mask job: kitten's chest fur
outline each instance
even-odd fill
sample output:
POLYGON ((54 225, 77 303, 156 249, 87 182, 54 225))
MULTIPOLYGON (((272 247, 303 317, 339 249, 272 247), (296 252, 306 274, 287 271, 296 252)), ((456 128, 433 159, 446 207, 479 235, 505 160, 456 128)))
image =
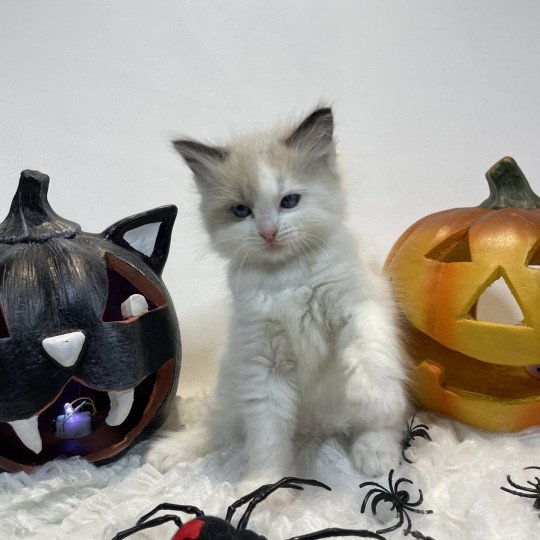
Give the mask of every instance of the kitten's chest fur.
POLYGON ((321 376, 326 364, 333 358, 337 333, 346 321, 347 315, 343 299, 352 288, 349 270, 342 265, 316 264, 307 272, 305 267, 298 269, 286 269, 270 273, 246 272, 233 278, 231 284, 235 301, 235 317, 237 328, 254 329, 251 338, 265 343, 265 350, 277 363, 282 359, 295 367, 300 385, 313 383, 314 379, 321 376))

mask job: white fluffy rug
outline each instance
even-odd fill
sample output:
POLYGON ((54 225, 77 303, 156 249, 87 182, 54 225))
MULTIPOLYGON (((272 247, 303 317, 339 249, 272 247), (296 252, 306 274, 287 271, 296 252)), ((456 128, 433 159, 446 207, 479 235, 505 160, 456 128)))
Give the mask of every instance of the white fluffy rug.
MULTIPOLYGON (((31 473, 0 474, 0 539, 25 538, 86 540, 111 539, 118 531, 132 526, 140 516, 162 501, 196 505, 210 515, 224 517, 228 505, 238 497, 232 484, 240 478, 245 463, 240 449, 236 448, 178 465, 163 474, 144 460, 150 444, 161 444, 145 440, 116 462, 98 468, 80 459, 50 462, 31 473)), ((433 442, 415 438, 407 454, 414 464, 403 463, 395 470, 395 478, 405 477, 414 481, 411 491, 411 500, 416 501, 420 487, 424 494, 424 503, 417 508, 432 510, 432 514, 411 514, 413 530, 437 540, 459 539, 520 540, 540 538, 540 518, 533 506, 534 499, 517 497, 501 490, 500 486, 507 486, 506 475, 511 474, 513 480, 532 489, 526 482, 540 475, 540 471, 522 470, 528 466, 540 466, 540 429, 529 430, 520 434, 501 436, 488 435, 432 414, 420 413, 415 421, 428 424, 433 442)), ((388 504, 379 503, 378 512, 385 515, 385 524, 371 516, 369 504, 364 515, 359 511, 367 488, 359 489, 359 484, 368 479, 353 469, 345 450, 339 441, 332 439, 321 445, 298 448, 299 470, 304 477, 317 478, 333 487, 332 493, 311 486, 298 493, 292 503, 281 507, 266 502, 256 508, 249 523, 249 528, 271 539, 283 539, 329 527, 359 528, 375 531, 389 526, 398 521, 388 504)), ((135 534, 132 538, 169 539, 177 529, 173 523, 135 534)), ((196 399, 182 408, 196 412, 202 401, 196 399)), ((389 539, 404 538, 401 528, 384 536, 389 539)), ((378 478, 378 482, 387 486, 387 478, 378 478)), ((172 418, 167 427, 175 427, 176 420, 172 418)))

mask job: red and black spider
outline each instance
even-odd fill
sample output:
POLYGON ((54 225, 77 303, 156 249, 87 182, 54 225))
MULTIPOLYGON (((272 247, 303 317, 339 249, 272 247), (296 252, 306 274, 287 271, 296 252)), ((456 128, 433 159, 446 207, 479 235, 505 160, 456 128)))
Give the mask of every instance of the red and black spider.
POLYGON ((401 443, 402 451, 402 459, 408 463, 412 463, 412 461, 406 456, 405 452, 412 446, 411 441, 417 437, 421 437, 430 441, 432 440, 428 432, 429 428, 426 424, 421 424, 413 425, 415 419, 414 415, 411 420, 407 424, 407 429, 404 435, 401 443))
POLYGON ((360 484, 360 488, 368 486, 375 486, 365 496, 361 508, 361 513, 364 513, 367 503, 371 496, 374 496, 371 505, 371 511, 375 516, 378 503, 385 502, 391 503, 391 510, 395 510, 399 521, 394 525, 390 527, 376 531, 379 534, 384 534, 395 530, 399 528, 407 521, 407 526, 404 531, 405 535, 412 534, 411 528, 412 524, 408 512, 413 512, 421 514, 431 514, 432 510, 421 510, 415 507, 422 505, 423 499, 422 491, 418 488, 419 496, 417 501, 412 502, 410 499, 410 494, 407 490, 399 489, 402 483, 407 483, 412 484, 413 482, 406 478, 400 478, 393 482, 394 469, 389 472, 388 481, 388 489, 376 482, 370 481, 360 484))
MULTIPOLYGON (((536 510, 540 510, 540 478, 535 475, 535 481, 527 481, 528 485, 533 487, 522 486, 512 481, 511 476, 507 474, 507 480, 510 485, 518 490, 521 490, 521 492, 512 490, 506 487, 501 487, 502 490, 515 495, 522 497, 535 499, 533 506, 536 510)), ((524 471, 533 469, 540 470, 540 467, 535 466, 525 467, 524 471)))
MULTIPOLYGON (((203 511, 194 506, 163 503, 159 505, 151 511, 140 518, 135 526, 118 533, 112 540, 121 540, 139 531, 172 521, 180 528, 170 540, 267 540, 264 536, 259 535, 247 528, 248 521, 255 506, 264 500, 275 491, 280 488, 304 489, 299 484, 317 486, 331 491, 330 487, 316 480, 303 479, 291 477, 286 477, 273 484, 264 485, 233 503, 228 508, 225 519, 205 515, 203 511), (172 514, 168 514, 152 519, 148 519, 160 510, 173 510, 195 515, 195 519, 190 520, 184 524, 178 516, 172 514), (230 523, 236 510, 245 504, 249 505, 235 527, 230 523)), ((352 536, 385 540, 380 534, 365 530, 331 528, 291 538, 288 540, 315 540, 322 538, 341 536, 352 536)))

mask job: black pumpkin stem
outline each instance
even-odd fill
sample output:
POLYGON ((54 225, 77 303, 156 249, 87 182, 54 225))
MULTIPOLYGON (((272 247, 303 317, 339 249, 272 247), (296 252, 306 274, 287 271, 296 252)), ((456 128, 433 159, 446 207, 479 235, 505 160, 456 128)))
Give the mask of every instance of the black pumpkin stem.
POLYGON ((7 218, 0 225, 0 243, 11 244, 26 242, 44 242, 52 238, 60 237, 73 238, 80 230, 80 226, 61 217, 53 211, 47 199, 49 176, 38 171, 26 170, 21 173, 18 189, 13 199, 7 218))
POLYGON ((498 209, 507 208, 522 208, 530 210, 540 208, 540 198, 534 192, 530 186, 525 176, 515 161, 512 157, 504 157, 492 166, 486 173, 486 177, 490 191, 490 196, 478 206, 482 208, 498 209))

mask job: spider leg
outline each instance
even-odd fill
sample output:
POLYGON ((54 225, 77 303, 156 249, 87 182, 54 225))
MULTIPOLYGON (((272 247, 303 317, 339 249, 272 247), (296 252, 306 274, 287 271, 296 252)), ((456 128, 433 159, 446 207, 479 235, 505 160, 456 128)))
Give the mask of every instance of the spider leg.
POLYGON ((532 493, 537 493, 537 490, 528 488, 526 486, 522 486, 513 482, 510 476, 511 475, 507 475, 507 480, 510 485, 515 488, 518 489, 532 493))
POLYGON ((389 495, 389 492, 384 488, 375 488, 371 490, 364 496, 364 499, 361 508, 361 513, 364 513, 365 509, 366 506, 369 499, 373 494, 378 493, 384 493, 385 495, 389 495))
POLYGON ((412 484, 414 483, 410 480, 406 478, 399 478, 396 482, 393 488, 394 489, 394 493, 397 493, 400 485, 405 482, 406 483, 412 484))
POLYGON ((421 489, 418 489, 419 496, 418 497, 417 501, 411 502, 413 501, 407 501, 406 506, 409 507, 419 506, 423 501, 424 500, 423 493, 421 489))
POLYGON ((388 476, 388 481, 389 489, 392 494, 395 494, 395 490, 393 486, 393 479, 394 469, 391 469, 388 476))
POLYGON ((138 522, 135 526, 125 530, 117 533, 113 540, 122 540, 127 537, 132 535, 139 531, 157 526, 170 521, 174 521, 176 525, 180 528, 183 524, 182 520, 178 516, 172 515, 164 515, 154 519, 140 523, 138 522))
POLYGON ((338 528, 328 528, 323 530, 298 536, 293 537, 287 540, 316 540, 322 538, 341 536, 353 536, 365 538, 373 538, 379 540, 385 540, 383 537, 376 533, 365 530, 344 529, 338 528))
POLYGON ((410 464, 414 463, 413 462, 413 461, 408 458, 405 454, 405 450, 409 448, 412 445, 408 444, 407 448, 403 448, 402 451, 402 457, 404 461, 410 464))
POLYGON ((420 514, 431 514, 434 512, 431 510, 424 510, 420 509, 412 508, 407 507, 406 509, 408 512, 412 512, 420 514))
MULTIPOLYGON (((229 506, 227 512, 225 520, 230 523, 237 509, 245 504, 257 496, 262 492, 274 485, 275 484, 265 484, 234 502, 229 506)), ((292 489, 303 490, 302 486, 292 485, 287 486, 292 489)))
POLYGON ((540 467, 538 466, 530 466, 523 469, 525 470, 529 470, 533 469, 540 470, 540 467))
POLYGON ((169 503, 161 503, 152 510, 146 514, 141 517, 137 522, 137 524, 141 524, 157 512, 161 510, 172 510, 179 511, 190 514, 194 514, 196 517, 200 517, 204 516, 204 512, 194 506, 188 505, 180 505, 169 503))
POLYGON ((394 525, 385 529, 375 531, 379 534, 384 534, 395 530, 399 528, 403 525, 404 521, 404 514, 402 510, 398 510, 398 514, 399 518, 398 522, 394 525))
POLYGON ((511 494, 513 494, 521 497, 530 498, 535 498, 539 496, 535 493, 522 493, 515 491, 511 490, 508 488, 504 487, 500 487, 500 489, 511 494))
POLYGON ((373 515, 375 516, 376 514, 376 508, 379 503, 383 501, 390 502, 392 502, 392 500, 388 495, 387 493, 379 493, 381 494, 375 496, 372 501, 371 506, 371 510, 373 515))
POLYGON ((407 526, 404 530, 404 532, 408 532, 411 530, 412 524, 410 517, 405 509, 403 509, 403 515, 405 518, 407 522, 407 526))
MULTIPOLYGON (((286 477, 273 484, 266 485, 247 496, 247 500, 239 505, 240 506, 249 501, 248 506, 238 523, 236 528, 238 531, 243 530, 246 528, 253 509, 261 502, 278 489, 283 488, 290 488, 303 490, 303 487, 296 484, 309 485, 322 488, 331 491, 330 487, 317 480, 304 479, 293 477, 286 477)), ((238 506, 238 500, 234 509, 231 514, 230 518, 238 506)), ((227 517, 229 517, 229 510, 227 513, 227 517)), ((227 518, 226 521, 231 522, 227 518)))
POLYGON ((419 540, 434 540, 432 537, 423 535, 423 534, 418 531, 406 531, 405 533, 404 531, 404 536, 408 536, 409 534, 414 538, 418 539, 419 540))
POLYGON ((399 499, 397 495, 397 488, 401 482, 402 479, 398 479, 394 485, 393 481, 394 469, 391 469, 389 473, 388 478, 389 492, 394 500, 399 500, 399 499))
POLYGON ((359 487, 362 488, 368 486, 373 486, 384 490, 386 488, 380 484, 373 481, 368 481, 360 484, 359 487))
MULTIPOLYGON (((417 433, 413 435, 413 438, 417 437, 421 437, 426 439, 430 441, 432 441, 432 439, 431 437, 426 429, 417 429, 417 433)), ((419 428, 424 425, 419 425, 421 426, 416 426, 416 428, 419 428)), ((425 427, 429 429, 426 425, 425 427)))
POLYGON ((403 508, 409 511, 421 514, 431 514, 434 512, 431 510, 425 510, 414 508, 415 506, 419 506, 423 501, 424 500, 423 493, 421 489, 418 489, 419 495, 419 497, 417 501, 413 502, 407 501, 407 503, 403 505, 403 508))

